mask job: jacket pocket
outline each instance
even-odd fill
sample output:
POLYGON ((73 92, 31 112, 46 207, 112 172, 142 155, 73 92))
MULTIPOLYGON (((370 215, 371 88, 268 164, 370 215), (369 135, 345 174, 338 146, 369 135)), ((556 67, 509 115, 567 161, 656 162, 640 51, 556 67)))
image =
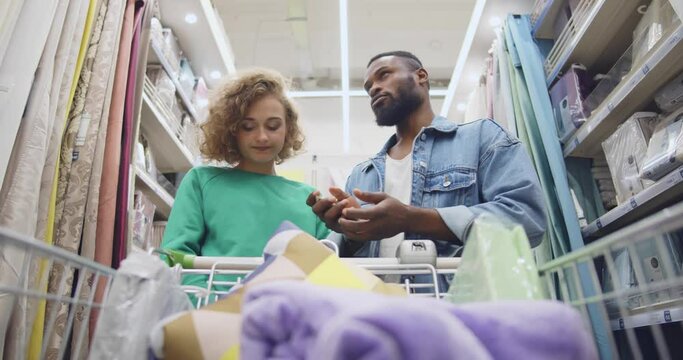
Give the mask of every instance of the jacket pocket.
POLYGON ((439 208, 460 205, 464 205, 469 206, 473 204, 476 193, 476 173, 473 169, 463 168, 452 169, 432 174, 427 174, 425 178, 424 197, 425 197, 423 202, 426 207, 439 208))

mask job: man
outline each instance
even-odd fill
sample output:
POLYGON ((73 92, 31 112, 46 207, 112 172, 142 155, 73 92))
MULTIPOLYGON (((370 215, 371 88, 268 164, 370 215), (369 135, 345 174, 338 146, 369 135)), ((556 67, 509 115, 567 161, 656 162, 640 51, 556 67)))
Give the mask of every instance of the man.
POLYGON ((434 114, 430 103, 428 74, 416 56, 403 50, 378 54, 369 61, 365 77, 365 89, 371 97, 371 106, 379 126, 395 126, 396 131, 377 155, 354 168, 347 182, 345 193, 338 189, 329 189, 336 199, 320 199, 318 192, 311 193, 307 202, 328 227, 343 236, 341 240, 342 255, 365 257, 393 257, 402 239, 429 239, 434 240, 439 257, 455 256, 466 240, 468 232, 475 217, 484 213, 490 213, 504 221, 518 223, 524 227, 532 246, 539 245, 545 230, 546 220, 545 209, 537 176, 523 145, 491 119, 458 125, 434 114))

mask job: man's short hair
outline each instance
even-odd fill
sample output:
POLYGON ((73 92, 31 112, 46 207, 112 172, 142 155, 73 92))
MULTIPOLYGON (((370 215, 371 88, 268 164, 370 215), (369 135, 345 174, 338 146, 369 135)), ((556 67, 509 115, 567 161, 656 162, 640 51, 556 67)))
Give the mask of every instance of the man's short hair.
POLYGON ((385 52, 378 54, 371 58, 366 67, 368 67, 376 60, 382 57, 389 56, 394 56, 401 57, 409 60, 405 62, 411 67, 411 70, 416 70, 422 68, 423 66, 421 62, 418 57, 411 53, 406 51, 398 50, 396 51, 391 51, 385 52))

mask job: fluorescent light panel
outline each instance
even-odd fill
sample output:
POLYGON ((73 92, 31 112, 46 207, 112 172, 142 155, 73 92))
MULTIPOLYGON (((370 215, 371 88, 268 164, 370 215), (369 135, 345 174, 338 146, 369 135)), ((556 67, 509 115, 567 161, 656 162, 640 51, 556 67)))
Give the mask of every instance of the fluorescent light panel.
POLYGON ((460 52, 449 84, 445 99, 440 112, 441 116, 447 116, 452 103, 457 86, 465 66, 479 23, 481 19, 486 2, 486 0, 477 0, 474 8, 460 52))
POLYGON ((206 20, 209 27, 210 28, 217 47, 228 75, 236 73, 234 52, 233 51, 227 34, 218 15, 215 10, 210 0, 200 0, 200 3, 205 14, 206 20))
POLYGON ((343 142, 343 148, 345 154, 350 152, 350 89, 349 68, 349 55, 348 32, 348 0, 339 0, 340 24, 340 36, 341 70, 342 96, 342 110, 343 122, 342 126, 343 142))

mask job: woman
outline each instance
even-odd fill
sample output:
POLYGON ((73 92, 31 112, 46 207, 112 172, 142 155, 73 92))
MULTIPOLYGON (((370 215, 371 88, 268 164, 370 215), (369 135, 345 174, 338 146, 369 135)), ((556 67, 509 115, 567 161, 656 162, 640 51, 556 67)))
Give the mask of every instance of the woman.
POLYGON ((276 72, 259 69, 244 73, 220 87, 211 102, 208 119, 201 127, 204 136, 201 151, 205 159, 229 163, 233 167, 219 167, 205 166, 194 168, 185 176, 177 193, 164 235, 162 248, 175 250, 188 254, 207 256, 260 257, 267 241, 281 223, 288 220, 318 239, 325 238, 330 232, 306 204, 307 197, 315 189, 305 184, 288 180, 275 174, 275 164, 279 164, 302 148, 303 137, 299 128, 297 111, 286 96, 287 87, 284 78, 276 72))

